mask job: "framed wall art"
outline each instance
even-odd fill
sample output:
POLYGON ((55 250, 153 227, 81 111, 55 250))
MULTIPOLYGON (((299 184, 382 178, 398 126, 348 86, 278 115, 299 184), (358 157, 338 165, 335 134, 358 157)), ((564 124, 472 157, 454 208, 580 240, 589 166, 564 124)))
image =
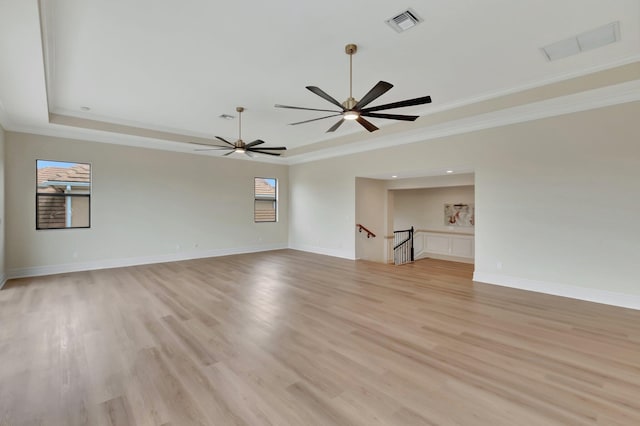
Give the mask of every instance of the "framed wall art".
POLYGON ((473 227, 475 223, 474 208, 473 204, 467 204, 460 203, 456 204, 444 204, 444 224, 447 226, 473 227))

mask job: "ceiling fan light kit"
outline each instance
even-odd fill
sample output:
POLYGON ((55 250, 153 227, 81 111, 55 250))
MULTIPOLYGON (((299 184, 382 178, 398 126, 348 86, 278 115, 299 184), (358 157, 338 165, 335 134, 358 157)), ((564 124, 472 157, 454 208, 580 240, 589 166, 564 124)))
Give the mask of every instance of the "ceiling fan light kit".
POLYGON ((276 104, 275 107, 282 108, 326 112, 330 112, 334 114, 318 118, 292 123, 290 125, 297 125, 311 122, 333 117, 342 116, 339 121, 329 128, 326 132, 335 132, 345 120, 356 121, 367 130, 371 133, 379 128, 364 117, 399 120, 404 121, 414 121, 419 117, 416 115, 406 115, 382 113, 377 113, 376 111, 426 104, 431 102, 430 96, 425 96, 417 98, 366 108, 367 105, 381 96, 392 88, 392 84, 384 81, 380 81, 358 101, 352 96, 352 81, 353 69, 352 64, 353 56, 357 51, 357 45, 348 43, 345 47, 345 53, 350 57, 349 84, 349 97, 342 103, 315 86, 305 86, 308 90, 339 108, 341 110, 334 110, 310 108, 276 104))
POLYGON ((209 148, 196 149, 195 151, 230 150, 230 151, 222 156, 228 156, 234 153, 243 153, 250 157, 254 157, 255 153, 268 155, 271 156, 279 156, 282 154, 276 151, 283 151, 287 148, 283 146, 279 147, 261 147, 257 146, 266 143, 262 140, 258 139, 248 143, 245 143, 242 139, 241 130, 242 132, 242 114, 244 111, 244 107, 236 107, 236 111, 238 112, 238 139, 234 144, 219 136, 214 137, 226 145, 208 145, 209 148))

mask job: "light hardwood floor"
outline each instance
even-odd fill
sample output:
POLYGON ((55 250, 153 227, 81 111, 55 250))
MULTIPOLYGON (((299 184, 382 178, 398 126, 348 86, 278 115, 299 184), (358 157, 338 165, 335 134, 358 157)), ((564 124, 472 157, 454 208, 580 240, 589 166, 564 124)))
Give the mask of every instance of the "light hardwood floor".
POLYGON ((640 425, 640 312, 471 282, 472 265, 426 260, 399 267, 284 250, 254 254, 60 275, 10 281, 0 293, 0 425, 362 425, 640 425))

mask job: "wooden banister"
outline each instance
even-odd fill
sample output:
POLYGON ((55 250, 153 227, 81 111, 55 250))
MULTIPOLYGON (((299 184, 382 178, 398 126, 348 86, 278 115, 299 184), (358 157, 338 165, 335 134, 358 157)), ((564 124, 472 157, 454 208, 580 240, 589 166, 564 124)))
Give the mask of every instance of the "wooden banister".
POLYGON ((360 224, 356 224, 357 229, 358 227, 358 232, 366 231, 367 235, 367 238, 374 237, 375 239, 376 235, 364 226, 360 224))

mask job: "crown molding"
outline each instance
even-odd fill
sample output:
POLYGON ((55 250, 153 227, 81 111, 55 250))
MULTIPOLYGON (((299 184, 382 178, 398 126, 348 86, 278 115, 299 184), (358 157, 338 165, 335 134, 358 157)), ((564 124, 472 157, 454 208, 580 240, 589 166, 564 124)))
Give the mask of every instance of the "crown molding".
MULTIPOLYGON (((373 134, 368 138, 354 142, 347 142, 342 145, 318 149, 313 151, 281 157, 237 157, 237 159, 277 164, 293 165, 400 145, 414 143, 444 137, 566 114, 636 101, 640 100, 640 80, 632 80, 626 82, 499 110, 394 133, 373 134)), ((160 139, 152 137, 152 131, 147 135, 139 135, 60 124, 50 122, 35 126, 14 123, 0 102, 0 124, 6 131, 21 132, 54 137, 163 150, 215 157, 220 155, 194 151, 190 145, 169 139, 160 139)), ((457 104, 449 104, 431 112, 450 110, 501 96, 516 93, 543 85, 561 81, 589 73, 581 72, 550 79, 530 85, 469 99, 457 104)), ((623 65, 637 61, 639 57, 627 58, 616 65, 623 65)), ((590 72, 610 68, 610 67, 593 67, 590 72)), ((192 135, 184 135, 185 138, 198 138, 192 135)))
MULTIPOLYGON (((42 126, 16 125, 12 124, 4 129, 8 131, 33 134, 52 137, 66 139, 78 140, 99 143, 104 143, 150 149, 178 152, 194 155, 204 155, 219 159, 220 155, 194 151, 195 147, 185 143, 132 135, 53 124, 49 124, 42 126)), ((238 156, 228 159, 234 159, 244 161, 251 161, 275 164, 286 164, 283 158, 273 157, 258 157, 238 156)))
POLYGON ((131 135, 137 135, 153 139, 157 139, 153 134, 165 134, 164 140, 183 142, 190 140, 213 142, 215 141, 210 134, 165 126, 151 125, 131 120, 126 120, 118 118, 90 113, 84 113, 63 108, 55 107, 49 109, 49 122, 53 124, 59 124, 72 127, 84 128, 94 130, 102 130, 106 127, 114 128, 113 132, 131 135))
POLYGON ((292 165, 325 159, 406 144, 425 141, 433 139, 513 124, 610 106, 640 100, 640 79, 628 82, 587 91, 565 96, 482 114, 396 134, 375 137, 337 147, 333 147, 307 153, 286 157, 287 164, 292 165))
MULTIPOLYGON (((477 115, 398 133, 376 136, 356 142, 296 155, 277 158, 235 158, 237 159, 279 164, 293 165, 407 144, 426 141, 449 136, 577 112, 631 102, 640 101, 640 79, 560 97, 477 115)), ((54 137, 139 147, 200 155, 219 156, 195 152, 183 143, 119 133, 59 125, 49 123, 44 126, 25 126, 12 123, 0 103, 0 124, 8 131, 29 133, 54 137)))
POLYGON ((597 73, 614 69, 635 63, 640 63, 640 55, 633 55, 605 64, 591 67, 568 73, 564 73, 543 79, 502 90, 493 91, 470 97, 460 101, 438 106, 431 104, 429 110, 424 112, 430 114, 447 111, 502 97, 516 94, 530 90, 539 88, 591 75, 597 73))

